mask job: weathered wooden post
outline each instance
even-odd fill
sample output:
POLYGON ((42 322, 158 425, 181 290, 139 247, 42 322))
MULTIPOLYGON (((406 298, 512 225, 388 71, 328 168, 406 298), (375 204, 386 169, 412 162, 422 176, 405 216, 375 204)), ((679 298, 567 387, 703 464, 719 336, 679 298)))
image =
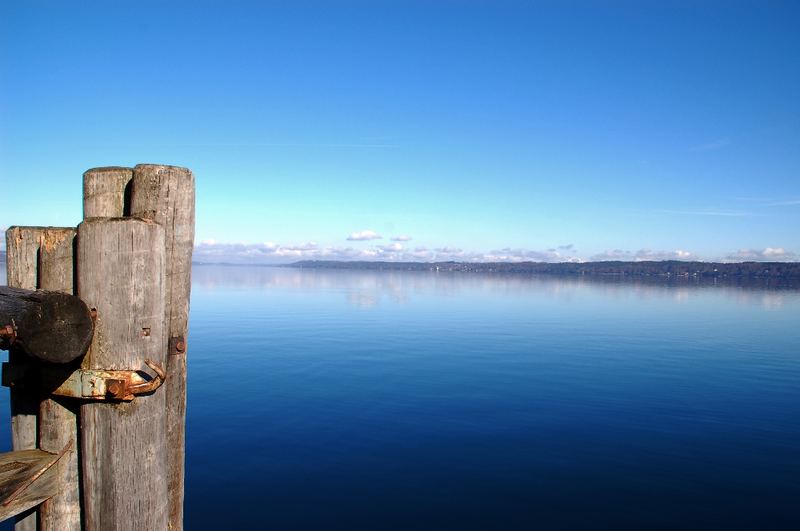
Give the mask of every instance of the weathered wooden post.
POLYGON ((130 198, 132 191, 132 169, 124 167, 101 167, 88 170, 83 175, 83 219, 96 218, 119 218, 130 214, 130 198))
POLYGON ((7 474, 0 465, 0 480, 4 488, 24 482, 4 495, 0 519, 17 514, 17 531, 37 530, 37 521, 32 511, 20 512, 39 504, 39 530, 182 529, 186 390, 186 354, 191 261, 194 233, 194 177, 189 170, 172 166, 140 165, 134 169, 117 167, 91 169, 84 174, 84 221, 76 229, 16 227, 7 230, 8 286, 54 292, 0 289, 0 317, 15 323, 0 330, 0 346, 10 349, 9 362, 3 366, 3 384, 11 387, 13 449, 29 453, 0 454, 0 462, 25 462, 7 474), (138 369, 149 366, 155 376, 138 369))
POLYGON ((137 165, 133 172, 131 215, 154 221, 165 228, 166 290, 167 304, 165 310, 165 321, 168 327, 168 339, 167 372, 169 376, 165 384, 167 416, 167 468, 170 529, 181 529, 183 519, 186 393, 186 357, 190 291, 191 287, 191 262, 194 239, 195 209, 195 186, 193 173, 186 168, 158 165, 137 165))
MULTIPOLYGON (((61 493, 44 503, 40 511, 40 530, 80 531, 80 506, 78 480, 78 457, 76 405, 62 400, 42 398, 37 391, 30 389, 11 389, 12 429, 12 446, 14 450, 27 450, 37 448, 55 453, 60 451, 72 440, 70 449, 58 464, 63 488, 61 493)), ((8 286, 31 290, 42 289, 73 294, 74 265, 73 254, 75 228, 13 227, 7 231, 7 256, 8 286)), ((17 531, 33 530, 37 528, 35 515, 31 512, 17 517, 17 531)), ((10 362, 24 363, 26 358, 19 349, 12 347, 9 357, 10 362)))
MULTIPOLYGON (((142 489, 151 489, 155 479, 157 491, 149 503, 151 520, 146 527, 180 529, 182 524, 186 375, 185 359, 190 283, 191 256, 194 236, 194 178, 189 170, 172 166, 140 165, 132 170, 123 168, 104 168, 87 171, 84 182, 84 221, 79 228, 79 294, 89 303, 102 293, 119 292, 108 300, 109 308, 104 311, 97 302, 97 338, 87 358, 91 364, 105 365, 122 362, 111 356, 98 354, 96 348, 102 348, 104 334, 112 335, 131 349, 139 349, 140 353, 128 359, 128 363, 142 362, 142 349, 148 349, 149 359, 165 364, 168 376, 162 393, 137 399, 139 421, 131 423, 132 428, 152 417, 149 439, 161 441, 160 448, 154 448, 148 464, 154 469, 140 471, 149 480, 141 484, 142 489), (102 315, 120 307, 120 299, 140 304, 141 322, 137 329, 112 331, 106 324, 109 318, 118 323, 123 315, 102 315), (131 256, 106 257, 103 263, 90 263, 100 250, 138 236, 142 241, 130 248, 131 256), (108 285, 89 286, 99 278, 113 278, 117 285, 110 291, 108 285), (146 291, 161 298, 161 302, 140 300, 143 284, 146 291), (96 242, 96 248, 88 248, 90 234, 96 242), (134 216, 121 220, 105 219, 122 215, 134 216), (145 401, 151 402, 149 411, 144 410, 145 401), (130 267, 137 260, 142 260, 141 265, 130 267), (157 320, 158 326, 147 324, 157 320)), ((115 476, 96 474, 85 466, 84 473, 86 487, 87 511, 87 529, 106 529, 100 522, 113 507, 121 507, 120 517, 126 514, 124 496, 116 498, 107 493, 108 487, 116 482, 115 476)), ((102 419, 85 414, 82 418, 87 432, 83 439, 85 451, 94 453, 105 446, 99 425, 119 426, 118 413, 102 419)), ((120 348, 107 346, 106 353, 120 348)), ((85 411, 99 405, 84 405, 85 411)), ((106 457, 98 455, 95 460, 103 461, 106 457)), ((122 468, 130 465, 120 461, 122 468)))
MULTIPOLYGON (((44 397, 40 400, 38 426, 39 449, 55 453, 71 443, 70 451, 62 459, 60 463, 63 487, 60 493, 42 504, 39 511, 39 531, 81 531, 81 517, 79 479, 78 403, 74 400, 58 397, 44 397)), ((75 276, 74 255, 76 232, 75 228, 52 229, 44 230, 39 251, 39 288, 71 294, 75 294, 75 276)))
MULTIPOLYGON (((11 287, 33 290, 37 289, 38 269, 38 255, 39 241, 42 229, 37 227, 12 227, 6 232, 7 246, 7 285, 11 287)), ((32 391, 12 389, 10 392, 12 432, 12 450, 19 450, 33 449, 37 447, 37 421, 38 399, 32 391)), ((9 350, 9 360, 13 362, 25 358, 15 347, 9 350)), ((18 530, 29 529, 21 522, 26 518, 18 518, 18 530)), ((34 527, 30 528, 35 530, 35 521, 31 519, 34 527)))
MULTIPOLYGON (((78 226, 78 295, 96 312, 95 335, 82 367, 90 369, 130 369, 143 366, 146 358, 164 366, 167 341, 163 319, 165 304, 164 279, 164 228, 155 223, 133 218, 91 218, 78 226)), ((100 402, 81 404, 81 425, 82 473, 84 500, 84 523, 87 531, 115 529, 167 529, 165 394, 156 392, 127 403, 100 402)))

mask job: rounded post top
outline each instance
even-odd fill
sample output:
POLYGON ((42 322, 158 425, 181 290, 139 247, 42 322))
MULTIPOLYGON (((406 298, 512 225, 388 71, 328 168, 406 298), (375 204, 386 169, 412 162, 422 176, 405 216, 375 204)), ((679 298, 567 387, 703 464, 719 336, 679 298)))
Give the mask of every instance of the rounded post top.
POLYGON ((160 169, 165 170, 175 170, 187 172, 191 172, 190 168, 174 165, 151 163, 138 163, 134 167, 122 166, 103 166, 91 168, 85 171, 84 174, 117 172, 115 171, 129 172, 133 170, 143 170, 147 169, 158 170, 160 169))
POLYGON ((98 173, 104 173, 120 171, 125 172, 129 172, 133 169, 129 167, 117 166, 103 166, 91 168, 85 171, 83 175, 98 173))
POLYGON ((137 171, 150 170, 154 171, 163 170, 171 170, 192 173, 189 168, 179 166, 162 164, 146 163, 140 163, 135 166, 133 170, 137 171))

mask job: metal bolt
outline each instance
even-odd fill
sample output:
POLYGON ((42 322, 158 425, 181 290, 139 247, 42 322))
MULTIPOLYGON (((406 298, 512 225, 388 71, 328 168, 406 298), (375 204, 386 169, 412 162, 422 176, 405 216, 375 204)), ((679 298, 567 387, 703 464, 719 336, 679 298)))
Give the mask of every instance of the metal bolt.
POLYGON ((178 341, 175 346, 177 352, 183 353, 186 349, 186 345, 184 341, 178 341))
POLYGON ((9 340, 9 344, 13 344, 16 338, 16 332, 15 328, 11 325, 7 325, 0 328, 0 338, 9 340))
POLYGON ((119 395, 122 391, 123 387, 121 382, 114 380, 108 383, 106 387, 108 393, 115 396, 119 395))

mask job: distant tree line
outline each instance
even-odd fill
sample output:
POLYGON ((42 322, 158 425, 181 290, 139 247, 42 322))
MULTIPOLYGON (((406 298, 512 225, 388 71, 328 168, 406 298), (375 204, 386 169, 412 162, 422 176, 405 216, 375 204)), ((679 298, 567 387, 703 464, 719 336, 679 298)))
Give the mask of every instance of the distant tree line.
POLYGON ((432 262, 338 261, 301 261, 290 265, 299 268, 410 271, 442 271, 496 273, 518 273, 597 276, 664 277, 742 278, 800 279, 800 262, 751 262, 729 263, 672 261, 639 261, 635 262, 609 261, 576 263, 512 262, 476 263, 468 262, 432 262))

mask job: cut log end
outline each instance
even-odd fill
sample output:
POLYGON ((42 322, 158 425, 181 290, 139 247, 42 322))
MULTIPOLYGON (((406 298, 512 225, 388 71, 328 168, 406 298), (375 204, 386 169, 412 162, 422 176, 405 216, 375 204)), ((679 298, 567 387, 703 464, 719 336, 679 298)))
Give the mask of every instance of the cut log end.
POLYGON ((11 343, 33 358, 52 363, 68 363, 84 355, 91 342, 94 326, 89 309, 83 301, 77 297, 59 292, 35 291, 4 287, 0 287, 0 327, 12 326, 14 335, 5 339, 7 345, 11 343))

